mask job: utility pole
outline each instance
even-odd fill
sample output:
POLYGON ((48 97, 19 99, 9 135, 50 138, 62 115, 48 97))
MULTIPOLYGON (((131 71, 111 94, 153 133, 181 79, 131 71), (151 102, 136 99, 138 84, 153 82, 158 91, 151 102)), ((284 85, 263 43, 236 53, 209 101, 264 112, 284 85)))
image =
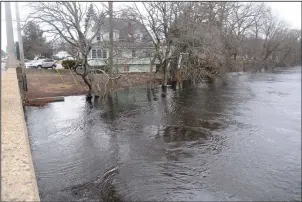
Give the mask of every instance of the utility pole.
POLYGON ((112 76, 113 64, 113 21, 112 23, 113 19, 113 2, 111 1, 107 2, 109 3, 109 75, 112 76))
POLYGON ((20 20, 18 4, 18 2, 15 2, 16 17, 17 23, 18 36, 19 46, 20 58, 22 71, 22 75, 23 87, 24 91, 27 91, 27 82, 25 69, 24 56, 23 43, 21 31, 20 20))
POLYGON ((16 57, 14 53, 14 42, 13 31, 12 18, 11 11, 10 2, 4 2, 5 6, 6 29, 7 37, 7 44, 8 56, 6 64, 6 68, 17 68, 17 61, 16 57))

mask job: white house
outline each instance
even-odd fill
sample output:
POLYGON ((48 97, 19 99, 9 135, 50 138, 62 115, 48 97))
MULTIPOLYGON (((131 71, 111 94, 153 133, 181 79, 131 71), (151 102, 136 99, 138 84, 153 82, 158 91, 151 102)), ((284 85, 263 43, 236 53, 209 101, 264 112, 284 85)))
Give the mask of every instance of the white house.
MULTIPOLYGON (((150 54, 154 49, 150 38, 148 34, 140 23, 124 19, 113 19, 113 34, 114 42, 113 55, 114 67, 118 68, 119 72, 155 72, 158 61, 155 61, 154 65, 151 67, 150 63, 151 61, 150 54)), ((99 34, 94 39, 92 43, 92 48, 89 55, 88 59, 88 63, 93 66, 102 66, 108 64, 109 50, 109 19, 105 18, 99 34)), ((93 35, 96 28, 92 27, 89 33, 89 38, 93 35)))

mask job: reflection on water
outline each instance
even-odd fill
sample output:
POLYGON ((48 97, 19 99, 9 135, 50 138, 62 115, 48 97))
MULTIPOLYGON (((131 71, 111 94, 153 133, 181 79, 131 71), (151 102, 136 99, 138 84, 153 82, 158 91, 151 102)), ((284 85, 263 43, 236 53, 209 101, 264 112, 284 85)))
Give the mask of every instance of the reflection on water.
POLYGON ((301 67, 288 70, 269 73, 246 74, 234 76, 223 86, 202 87, 177 90, 168 89, 163 98, 160 89, 151 90, 143 89, 121 92, 112 95, 106 103, 98 102, 87 103, 84 97, 67 97, 65 102, 50 104, 43 108, 28 107, 26 111, 28 128, 41 200, 80 201, 90 200, 113 201, 150 201, 225 200, 301 200, 301 67))

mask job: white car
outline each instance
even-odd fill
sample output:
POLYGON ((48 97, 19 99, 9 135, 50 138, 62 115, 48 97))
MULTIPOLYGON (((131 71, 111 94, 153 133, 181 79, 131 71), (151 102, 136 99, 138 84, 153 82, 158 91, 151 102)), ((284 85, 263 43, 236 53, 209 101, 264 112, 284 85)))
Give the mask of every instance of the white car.
POLYGON ((31 61, 29 61, 25 62, 25 66, 26 68, 30 68, 32 63, 35 61, 33 60, 31 61))
POLYGON ((50 68, 54 69, 56 66, 55 61, 51 59, 38 59, 40 60, 35 60, 30 62, 28 65, 28 67, 41 68, 50 68))

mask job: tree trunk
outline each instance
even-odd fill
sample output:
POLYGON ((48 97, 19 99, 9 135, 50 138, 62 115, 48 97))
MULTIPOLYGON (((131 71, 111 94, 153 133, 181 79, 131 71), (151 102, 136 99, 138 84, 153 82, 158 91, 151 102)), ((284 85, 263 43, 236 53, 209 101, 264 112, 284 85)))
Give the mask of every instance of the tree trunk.
POLYGON ((87 56, 82 56, 83 65, 84 69, 84 74, 83 72, 82 78, 87 86, 88 86, 87 99, 91 100, 92 96, 92 85, 88 78, 89 73, 89 69, 88 69, 89 67, 87 65, 87 56))
POLYGON ((151 89, 148 83, 147 86, 147 97, 148 101, 151 101, 151 89))
POLYGON ((150 71, 149 82, 148 83, 150 84, 150 88, 153 88, 155 81, 155 74, 154 77, 153 82, 151 77, 153 70, 153 66, 156 59, 155 55, 151 60, 151 56, 150 59, 150 71))
POLYGON ((87 62, 87 56, 84 55, 84 57, 82 54, 81 58, 82 56, 82 64, 84 72, 83 73, 79 73, 77 70, 77 66, 79 63, 76 64, 73 68, 76 74, 82 77, 82 78, 84 82, 88 87, 88 91, 86 96, 87 100, 91 101, 92 95, 92 86, 91 82, 90 82, 88 77, 89 75, 89 71, 88 67, 89 69, 87 62))
POLYGON ((110 42, 109 49, 109 76, 112 77, 113 67, 113 7, 112 2, 108 2, 109 4, 109 44, 110 42))
POLYGON ((168 77, 167 67, 165 63, 163 66, 163 83, 162 87, 165 88, 167 87, 168 77))
POLYGON ((172 54, 172 51, 170 45, 172 44, 168 44, 168 46, 165 53, 164 69, 164 75, 163 88, 166 88, 168 83, 168 73, 170 72, 168 72, 170 68, 170 58, 172 54))
POLYGON ((164 81, 164 86, 167 86, 168 82, 168 70, 167 66, 163 67, 165 68, 164 81))
POLYGON ((92 96, 92 86, 86 75, 84 74, 82 77, 82 78, 87 86, 88 86, 88 90, 87 95, 86 94, 87 99, 91 100, 92 96))
MULTIPOLYGON (((116 105, 113 101, 113 95, 111 94, 109 94, 107 95, 108 99, 108 105, 110 114, 110 118, 113 119, 116 117, 117 112, 116 105)), ((117 98, 117 95, 114 96, 117 98)))

